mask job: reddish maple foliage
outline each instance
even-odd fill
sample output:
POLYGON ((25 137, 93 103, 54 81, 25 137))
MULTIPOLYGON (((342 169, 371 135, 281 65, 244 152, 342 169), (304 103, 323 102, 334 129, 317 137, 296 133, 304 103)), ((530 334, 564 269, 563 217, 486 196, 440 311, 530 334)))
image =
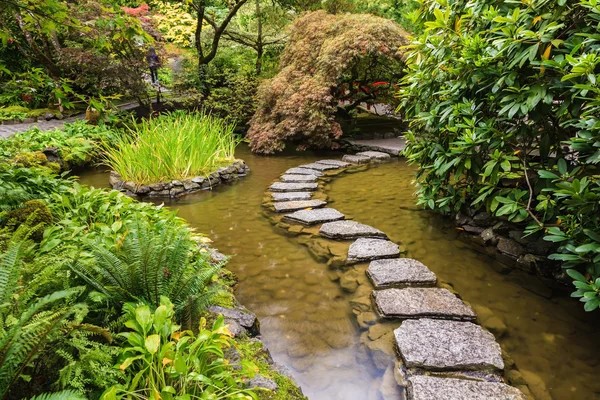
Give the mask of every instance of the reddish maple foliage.
POLYGON ((122 10, 127 14, 134 17, 138 17, 144 15, 148 13, 150 9, 148 5, 144 3, 143 2, 140 6, 132 8, 130 7, 122 7, 122 10))
POLYGON ((399 68, 402 59, 401 46, 408 44, 408 34, 392 21, 371 15, 359 14, 346 14, 334 15, 321 11, 306 14, 295 21, 291 29, 290 37, 280 61, 280 72, 274 78, 264 82, 259 89, 257 110, 251 121, 248 136, 252 150, 259 153, 271 154, 284 149, 286 142, 295 142, 299 149, 332 147, 334 140, 342 136, 342 129, 336 118, 340 101, 352 102, 365 95, 365 91, 355 90, 357 81, 368 82, 378 81, 387 73, 384 68, 399 68))

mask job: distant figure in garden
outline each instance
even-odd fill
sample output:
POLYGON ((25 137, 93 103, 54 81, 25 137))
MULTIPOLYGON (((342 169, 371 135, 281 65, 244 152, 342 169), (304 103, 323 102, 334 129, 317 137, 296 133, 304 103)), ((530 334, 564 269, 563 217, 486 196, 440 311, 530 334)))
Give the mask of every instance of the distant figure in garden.
POLYGON ((146 58, 150 71, 151 78, 152 84, 155 84, 158 80, 158 69, 160 66, 160 61, 159 57, 156 53, 156 51, 154 47, 150 47, 147 54, 146 58))

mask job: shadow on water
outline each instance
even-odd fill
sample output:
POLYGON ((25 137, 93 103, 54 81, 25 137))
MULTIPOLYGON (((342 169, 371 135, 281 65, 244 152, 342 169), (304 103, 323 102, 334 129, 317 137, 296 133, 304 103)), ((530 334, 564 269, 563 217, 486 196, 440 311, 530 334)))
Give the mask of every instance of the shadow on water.
MULTIPOLYGON (((238 275, 240 282, 236 293, 239 300, 259 316, 263 338, 276 361, 291 368, 309 399, 332 399, 357 400, 376 399, 382 373, 371 364, 357 360, 360 332, 348 302, 348 296, 329 277, 327 267, 313 260, 304 246, 275 232, 265 216, 261 204, 266 188, 286 169, 323 158, 324 154, 292 153, 274 157, 261 157, 251 154, 246 147, 239 147, 237 156, 245 160, 251 169, 250 174, 232 186, 217 187, 214 192, 203 192, 165 203, 199 231, 208 235, 220 251, 233 256, 227 267, 238 275)), ((565 297, 547 298, 543 287, 536 286, 536 278, 519 271, 503 274, 492 259, 478 253, 459 240, 457 232, 438 216, 415 209, 411 183, 414 169, 399 161, 374 167, 362 173, 345 175, 333 181, 328 195, 335 200, 331 205, 362 223, 369 224, 387 233, 392 240, 403 243, 411 256, 425 263, 444 281, 451 283, 465 300, 476 306, 486 306, 507 325, 507 332, 499 341, 521 369, 537 399, 587 399, 597 397, 600 392, 600 383, 595 379, 600 345, 597 340, 598 319, 582 311, 578 303, 565 297)), ((97 170, 81 173, 81 182, 98 187, 107 187, 107 173, 97 170)))

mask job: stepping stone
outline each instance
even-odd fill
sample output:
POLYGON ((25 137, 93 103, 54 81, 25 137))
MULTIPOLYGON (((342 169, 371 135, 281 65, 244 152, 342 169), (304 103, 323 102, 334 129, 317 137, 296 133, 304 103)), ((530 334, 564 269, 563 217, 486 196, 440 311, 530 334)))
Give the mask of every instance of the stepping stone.
POLYGON ((298 183, 280 182, 276 182, 271 185, 269 189, 274 192, 288 192, 309 191, 315 191, 318 187, 318 183, 298 183))
POLYGON ((297 222, 304 225, 313 225, 321 223, 334 221, 344 219, 344 215, 338 211, 332 208, 321 208, 319 209, 309 210, 305 210, 297 211, 291 214, 285 216, 284 219, 294 222, 297 222))
POLYGON ((475 323, 422 318, 424 319, 404 321, 401 326, 394 331, 397 347, 406 367, 438 371, 443 370, 468 370, 481 371, 504 370, 504 363, 502 357, 502 350, 492 334, 475 323))
POLYGON ((312 170, 323 171, 337 169, 341 168, 339 167, 341 166, 334 165, 330 165, 314 163, 312 163, 308 164, 300 165, 299 168, 312 169, 312 170))
POLYGON ((341 167, 346 167, 350 165, 349 163, 343 161, 327 159, 328 160, 322 160, 315 162, 318 164, 331 165, 341 167))
POLYGON ((391 159, 391 156, 387 153, 380 152, 376 151, 364 151, 366 152, 362 152, 356 153, 357 156, 361 156, 368 157, 372 159, 380 160, 391 159))
POLYGON ((309 182, 314 182, 317 180, 317 176, 313 175, 293 174, 285 174, 280 177, 280 179, 284 182, 302 183, 309 182))
POLYGON ((368 163, 372 160, 371 159, 370 157, 354 155, 344 155, 342 159, 344 161, 353 164, 361 164, 368 163))
POLYGON ((463 303, 460 299, 446 289, 440 288, 406 288, 402 289, 390 288, 392 289, 377 290, 373 292, 376 307, 381 315, 386 318, 397 318, 406 319, 427 317, 443 319, 464 320, 474 320, 476 315, 472 308, 463 303))
POLYGON ((299 201, 294 201, 280 202, 274 203, 274 207, 275 211, 280 213, 283 212, 290 212, 310 208, 317 208, 325 206, 327 203, 321 200, 303 200, 299 201))
POLYGON ((450 399, 457 400, 526 400, 527 398, 523 393, 516 388, 510 386, 503 383, 456 379, 450 378, 441 378, 426 376, 416 376, 409 378, 407 392, 408 400, 446 400, 450 399))
POLYGON ((331 239, 344 240, 353 240, 362 237, 387 239, 387 235, 383 232, 370 226, 349 220, 332 222, 323 224, 320 230, 320 235, 331 239))
POLYGON ((306 200, 310 200, 312 196, 312 192, 285 192, 281 193, 271 193, 272 197, 276 202, 283 201, 293 201, 306 200))
POLYGON ((284 173, 286 174, 307 175, 313 175, 318 177, 323 175, 323 173, 314 169, 300 168, 290 168, 284 173))
POLYGON ((350 245, 348 252, 347 263, 355 263, 363 261, 368 261, 377 259, 398 257, 400 254, 400 250, 398 245, 389 241, 381 239, 359 238, 350 245))
POLYGON ((433 286, 436 282, 436 275, 423 264, 416 260, 408 258, 401 258, 397 259, 377 260, 371 262, 366 272, 376 289, 380 289, 390 287, 419 286, 433 286))

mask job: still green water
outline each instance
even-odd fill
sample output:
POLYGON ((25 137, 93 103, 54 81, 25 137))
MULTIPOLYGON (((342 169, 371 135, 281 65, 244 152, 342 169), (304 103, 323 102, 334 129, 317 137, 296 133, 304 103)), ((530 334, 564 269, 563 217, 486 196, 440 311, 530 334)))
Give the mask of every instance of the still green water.
MULTIPOLYGON (((305 247, 275 231, 265 216, 262 201, 268 186, 286 169, 323 158, 324 154, 295 153, 272 157, 262 157, 251 154, 246 147, 240 147, 236 156, 245 160, 252 172, 234 185, 217 187, 214 192, 203 192, 165 203, 199 231, 208 235, 220 251, 233 257, 227 267, 240 277, 236 294, 241 303, 257 314, 261 322, 262 337, 276 361, 290 368, 308 397, 313 400, 356 400, 377 399, 377 389, 381 384, 382 372, 356 359, 360 333, 348 302, 349 296, 334 282, 330 281, 327 267, 313 260, 305 247)), ((453 285, 465 300, 476 306, 486 306, 507 325, 507 333, 498 341, 515 361, 538 399, 581 399, 600 398, 600 382, 595 378, 600 360, 600 342, 596 339, 600 324, 596 315, 585 314, 579 304, 562 293, 556 295, 535 277, 519 271, 509 272, 490 258, 477 252, 468 244, 460 240, 459 233, 441 217, 415 208, 414 189, 411 184, 414 170, 402 160, 373 167, 361 173, 343 175, 333 181, 327 194, 333 200, 331 206, 359 221, 385 231, 392 240, 404 244, 409 255, 425 263, 444 281, 453 285)), ((101 171, 81 173, 81 182, 98 187, 108 187, 108 175, 101 171)))

